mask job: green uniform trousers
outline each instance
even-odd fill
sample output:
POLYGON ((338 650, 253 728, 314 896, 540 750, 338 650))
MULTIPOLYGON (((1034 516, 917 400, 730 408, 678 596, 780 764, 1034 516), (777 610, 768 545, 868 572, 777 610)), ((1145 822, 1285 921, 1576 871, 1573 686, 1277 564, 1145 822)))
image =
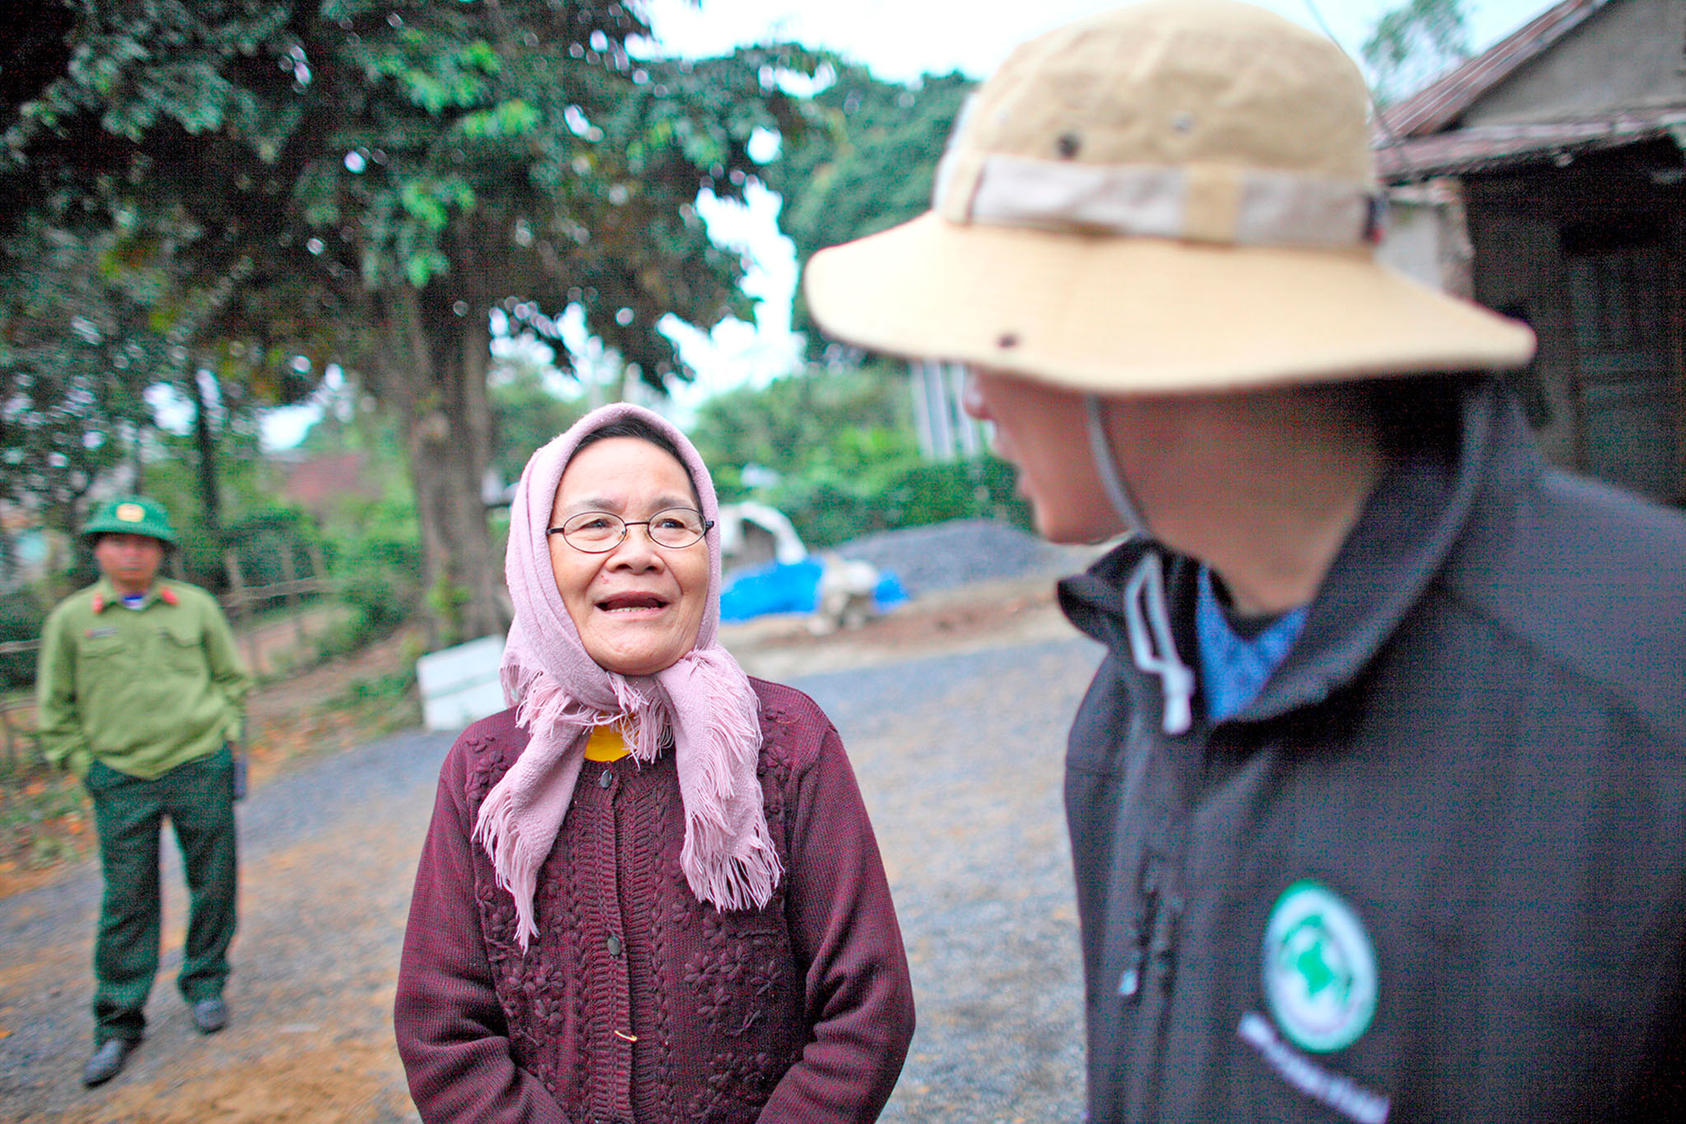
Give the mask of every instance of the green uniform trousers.
POLYGON ((188 1003, 219 996, 229 972, 227 953, 236 929, 237 864, 231 754, 226 746, 209 755, 184 764, 150 781, 94 763, 83 781, 93 802, 104 878, 104 891, 94 958, 96 1042, 117 1038, 139 1040, 145 1032, 144 1007, 159 966, 161 933, 160 846, 162 819, 170 818, 180 850, 189 894, 189 917, 178 988, 188 1003))

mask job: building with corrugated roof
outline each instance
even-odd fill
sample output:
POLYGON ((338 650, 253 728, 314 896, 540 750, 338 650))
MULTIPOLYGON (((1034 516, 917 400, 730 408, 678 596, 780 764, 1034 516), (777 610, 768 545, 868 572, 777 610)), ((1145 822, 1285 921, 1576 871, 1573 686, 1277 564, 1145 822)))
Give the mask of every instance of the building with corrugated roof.
POLYGON ((1378 116, 1375 139, 1379 171, 1409 220, 1413 205, 1430 207, 1452 226, 1438 241, 1437 281, 1531 324, 1541 340, 1538 358, 1518 379, 1523 401, 1552 459, 1666 501, 1686 502, 1686 77, 1686 0, 1563 0, 1499 43, 1378 116))

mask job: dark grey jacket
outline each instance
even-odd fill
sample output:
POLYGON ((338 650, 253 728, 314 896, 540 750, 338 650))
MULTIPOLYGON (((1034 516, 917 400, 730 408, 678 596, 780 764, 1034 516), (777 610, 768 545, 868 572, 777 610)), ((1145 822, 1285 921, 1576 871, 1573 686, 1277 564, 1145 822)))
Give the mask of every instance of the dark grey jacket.
POLYGON ((1193 564, 1158 552, 1129 542, 1060 587, 1067 616, 1109 649, 1069 737, 1066 794, 1082 923, 1092 1121, 1552 1120, 1673 1119, 1686 1097, 1682 987, 1686 893, 1686 519, 1618 492, 1542 468, 1520 417, 1493 385, 1480 383, 1467 395, 1460 446, 1445 463, 1425 454, 1393 471, 1375 493, 1312 605, 1301 637, 1258 697, 1227 722, 1208 723, 1193 685, 1193 564))

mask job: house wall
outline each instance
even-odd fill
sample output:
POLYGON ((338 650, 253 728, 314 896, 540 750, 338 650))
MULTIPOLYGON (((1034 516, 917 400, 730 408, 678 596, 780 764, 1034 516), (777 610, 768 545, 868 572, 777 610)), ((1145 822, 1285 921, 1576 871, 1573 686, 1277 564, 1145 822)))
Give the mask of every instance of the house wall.
MULTIPOLYGON (((1477 302, 1528 322, 1537 334, 1538 350, 1530 368, 1512 377, 1538 391, 1530 421, 1535 421, 1537 438, 1548 460, 1564 467, 1577 468, 1575 376, 1578 369, 1568 295, 1562 281, 1566 268, 1555 223, 1544 216, 1484 206, 1477 198, 1470 201, 1468 216, 1470 237, 1475 253, 1474 294, 1477 302)), ((1525 407, 1529 398, 1524 388, 1525 407)))
MULTIPOLYGON (((1483 305, 1529 322, 1539 341, 1533 365, 1509 376, 1551 462, 1605 478, 1664 501, 1686 503, 1686 156, 1686 136, 1654 132, 1624 136, 1617 130, 1601 145, 1537 153, 1525 162, 1498 144, 1483 159, 1478 137, 1467 139, 1472 169, 1460 175, 1461 201, 1473 259, 1469 292, 1483 305)), ((1575 28, 1491 89, 1475 91, 1473 102, 1450 130, 1604 117, 1623 112, 1686 109, 1686 0, 1609 0, 1575 28)), ((1399 264, 1419 276, 1432 272, 1433 233, 1415 214, 1402 226, 1399 264)), ((1504 51, 1529 49, 1513 42, 1504 51)))
POLYGON ((1378 262, 1432 287, 1466 298, 1472 297, 1471 279, 1472 249, 1468 237, 1460 184, 1448 179, 1389 189, 1382 241, 1375 252, 1378 262))
POLYGON ((1603 476, 1666 501, 1686 502, 1686 280, 1686 186, 1649 177, 1663 153, 1654 145, 1614 151, 1561 166, 1544 166, 1464 181, 1465 204, 1475 257, 1474 295, 1481 303, 1529 321, 1540 339, 1534 367, 1515 376, 1525 402, 1534 404, 1541 442, 1553 462, 1603 476))
POLYGON ((1444 290, 1450 290, 1442 265, 1445 220, 1435 205, 1414 199, 1389 199, 1384 241, 1377 247, 1376 257, 1379 262, 1420 282, 1444 290))
POLYGON ((1469 126, 1571 119, 1581 115, 1618 109, 1686 105, 1686 0, 1611 0, 1602 11, 1596 12, 1549 50, 1522 67, 1487 94, 1464 115, 1460 125, 1469 126))

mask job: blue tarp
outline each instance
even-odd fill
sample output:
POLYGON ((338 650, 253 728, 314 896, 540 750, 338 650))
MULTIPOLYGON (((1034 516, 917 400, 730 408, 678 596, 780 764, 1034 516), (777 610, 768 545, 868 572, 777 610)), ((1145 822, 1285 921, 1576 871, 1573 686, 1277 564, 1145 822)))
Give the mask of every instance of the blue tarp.
MULTIPOLYGON (((796 563, 770 565, 741 573, 728 582, 721 595, 721 620, 726 621, 742 621, 765 615, 788 613, 812 613, 817 606, 817 589, 824 565, 815 559, 810 558, 796 563)), ((874 590, 875 606, 881 611, 908 600, 908 593, 893 574, 884 572, 874 590)))

